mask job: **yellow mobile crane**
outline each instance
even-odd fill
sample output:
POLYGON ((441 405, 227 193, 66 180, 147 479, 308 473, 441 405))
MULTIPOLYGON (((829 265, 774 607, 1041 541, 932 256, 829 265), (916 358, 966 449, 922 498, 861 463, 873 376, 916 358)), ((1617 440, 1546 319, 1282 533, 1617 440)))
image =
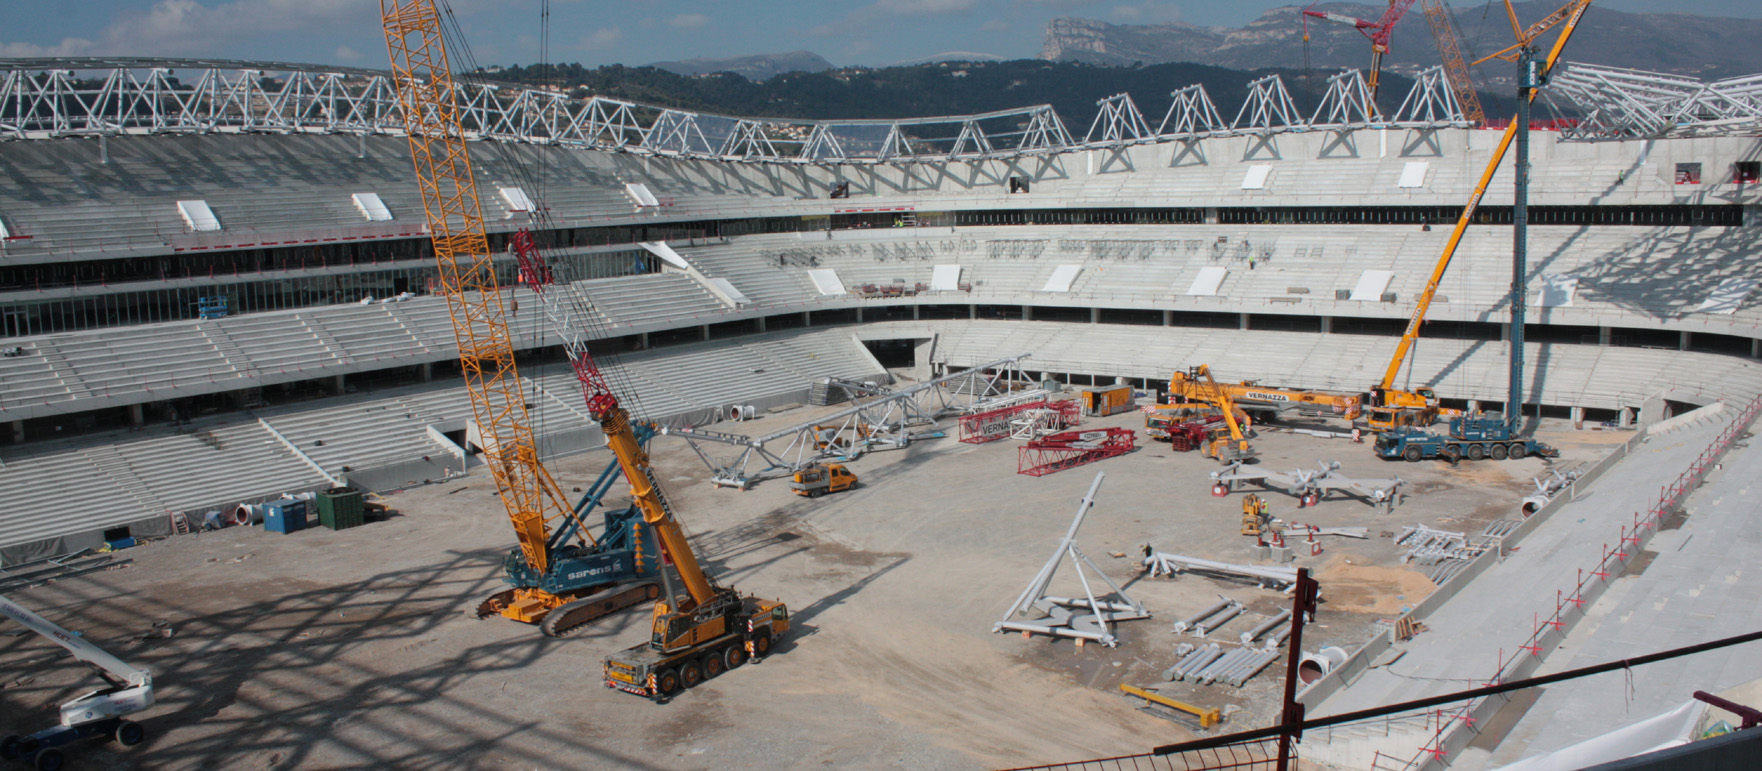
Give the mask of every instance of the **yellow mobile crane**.
POLYGON ((1223 417, 1224 429, 1213 431, 1203 450, 1203 454, 1224 463, 1252 459, 1257 454, 1249 444, 1243 423, 1237 416, 1239 408, 1229 390, 1219 385, 1212 375, 1208 365, 1199 365, 1184 373, 1175 373, 1171 380, 1170 398, 1172 402, 1184 401, 1208 404, 1216 408, 1223 417))
MULTIPOLYGON (((381 0, 382 20, 390 54, 394 80, 439 269, 441 292, 446 296, 460 350, 462 367, 486 459, 515 529, 525 563, 541 575, 550 569, 553 555, 549 520, 569 519, 574 533, 586 533, 539 459, 515 367, 514 349, 489 248, 442 31, 442 18, 433 0, 381 0)), ((706 576, 655 480, 648 458, 626 412, 584 350, 570 357, 587 394, 589 414, 600 424, 645 523, 659 538, 663 557, 676 569, 686 593, 676 595, 664 569, 660 573, 669 590, 654 608, 653 641, 624 652, 607 662, 608 684, 652 696, 664 696, 769 650, 772 638, 787 631, 788 615, 784 604, 743 597, 706 576), (635 652, 648 666, 626 680, 618 660, 635 652)), ((530 615, 565 606, 571 600, 537 586, 514 595, 503 615, 530 615)))
MULTIPOLYGON (((1367 423, 1373 431, 1384 431, 1407 425, 1428 426, 1440 416, 1439 400, 1431 388, 1422 388, 1411 391, 1395 388, 1394 383, 1416 339, 1427 312, 1458 246, 1496 172, 1520 130, 1528 130, 1515 118, 1506 129, 1467 203, 1464 207, 1426 286, 1419 299, 1382 379, 1371 389, 1365 400, 1367 423)), ((1559 16, 1566 23, 1544 61, 1536 63, 1539 67, 1538 78, 1544 78, 1552 69, 1591 0, 1574 0, 1549 19, 1559 16)), ((1531 28, 1537 36, 1553 25, 1539 23, 1531 28)), ((1535 40, 1533 36, 1521 39, 1517 48, 1526 48, 1535 40)), ((1527 100, 1533 101, 1537 91, 1530 88, 1527 100)), ((1521 302, 1521 290, 1519 286, 1516 300, 1521 302)), ((1523 276, 1516 276, 1513 280, 1521 282, 1523 276)), ((1514 30, 1517 25, 1513 14, 1514 30)))

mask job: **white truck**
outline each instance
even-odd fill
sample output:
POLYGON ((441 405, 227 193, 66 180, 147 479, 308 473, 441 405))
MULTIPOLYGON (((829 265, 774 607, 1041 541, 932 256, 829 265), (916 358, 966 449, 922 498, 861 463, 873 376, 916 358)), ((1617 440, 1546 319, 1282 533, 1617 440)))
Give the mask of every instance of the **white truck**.
POLYGON ((120 659, 0 594, 0 615, 13 620, 70 651, 75 658, 92 666, 107 684, 62 705, 60 709, 60 724, 27 736, 8 736, 0 740, 0 758, 30 762, 40 771, 54 771, 65 765, 65 757, 57 747, 87 737, 110 736, 126 747, 138 744, 145 738, 142 726, 122 716, 147 710, 155 702, 151 674, 120 659))

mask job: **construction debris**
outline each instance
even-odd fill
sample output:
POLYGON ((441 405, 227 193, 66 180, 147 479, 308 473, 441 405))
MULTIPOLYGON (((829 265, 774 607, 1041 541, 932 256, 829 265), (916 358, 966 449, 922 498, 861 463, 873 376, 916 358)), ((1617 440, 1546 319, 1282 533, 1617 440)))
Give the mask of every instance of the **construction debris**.
POLYGON ((1074 538, 1094 502, 1095 496, 1105 477, 1105 473, 1097 473, 1088 493, 1083 497, 1067 533, 1049 559, 994 628, 994 632, 1019 631, 1025 635, 1040 634, 1077 639, 1079 645, 1090 639, 1111 647, 1119 643, 1111 628, 1114 622, 1147 618, 1151 616, 1143 605, 1134 600, 1083 553, 1074 538), (1069 559, 1085 595, 1080 598, 1052 596, 1044 594, 1061 562, 1069 559), (1112 589, 1111 599, 1099 599, 1092 588, 1091 576, 1086 574, 1085 568, 1112 589), (1032 609, 1047 614, 1042 618, 1025 622, 1011 621, 1012 617, 1027 613, 1032 609))
POLYGON ((1339 473, 1340 462, 1322 461, 1317 470, 1298 469, 1288 472, 1276 472, 1238 462, 1231 463, 1211 473, 1213 495, 1219 496, 1240 490, 1245 484, 1252 483, 1268 490, 1277 490, 1299 498, 1299 506, 1312 506, 1336 492, 1345 496, 1359 499, 1375 507, 1382 513, 1390 513, 1400 504, 1402 480, 1398 477, 1387 479, 1354 479, 1339 473))
POLYGON ((1521 508, 1524 518, 1532 515, 1545 506, 1562 491, 1576 487, 1576 482, 1584 473, 1583 468, 1575 468, 1567 471, 1552 470, 1548 473, 1533 478, 1532 482, 1536 488, 1536 492, 1522 499, 1521 508))

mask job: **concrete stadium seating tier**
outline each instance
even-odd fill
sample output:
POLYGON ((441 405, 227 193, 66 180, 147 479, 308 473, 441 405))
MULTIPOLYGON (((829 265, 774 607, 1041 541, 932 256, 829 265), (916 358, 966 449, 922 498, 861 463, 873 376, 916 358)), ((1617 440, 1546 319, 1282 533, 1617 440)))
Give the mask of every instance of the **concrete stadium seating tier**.
MULTIPOLYGON (((190 513, 196 524, 207 510, 345 483, 377 490, 444 478, 461 467, 460 448, 446 435, 464 431, 472 416, 469 400, 456 380, 332 398, 223 418, 200 420, 176 430, 162 428, 27 445, 0 457, 0 565, 98 544, 103 529, 130 526, 136 536, 168 533, 171 514, 190 513)), ((884 372, 847 328, 789 332, 603 357, 609 380, 630 395, 627 406, 640 418, 673 424, 711 423, 732 404, 767 406, 804 401, 812 380, 829 376, 873 380, 884 372)), ((585 412, 579 386, 565 363, 526 366, 526 391, 535 395, 531 414, 543 454, 553 457, 604 443, 585 412)))

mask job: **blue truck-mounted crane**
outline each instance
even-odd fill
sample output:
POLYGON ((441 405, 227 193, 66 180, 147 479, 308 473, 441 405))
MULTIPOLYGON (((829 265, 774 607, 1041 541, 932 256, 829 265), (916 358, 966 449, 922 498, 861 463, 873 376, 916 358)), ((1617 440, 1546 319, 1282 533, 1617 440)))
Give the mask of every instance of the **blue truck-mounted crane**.
POLYGON ((1404 427, 1378 434, 1374 447, 1377 456, 1390 460, 1399 459, 1414 462, 1425 459, 1440 458, 1448 460, 1519 459, 1530 456, 1550 458, 1559 456, 1558 450, 1533 438, 1518 436, 1513 424, 1500 415, 1476 412, 1449 420, 1447 434, 1438 434, 1414 427, 1404 427))

